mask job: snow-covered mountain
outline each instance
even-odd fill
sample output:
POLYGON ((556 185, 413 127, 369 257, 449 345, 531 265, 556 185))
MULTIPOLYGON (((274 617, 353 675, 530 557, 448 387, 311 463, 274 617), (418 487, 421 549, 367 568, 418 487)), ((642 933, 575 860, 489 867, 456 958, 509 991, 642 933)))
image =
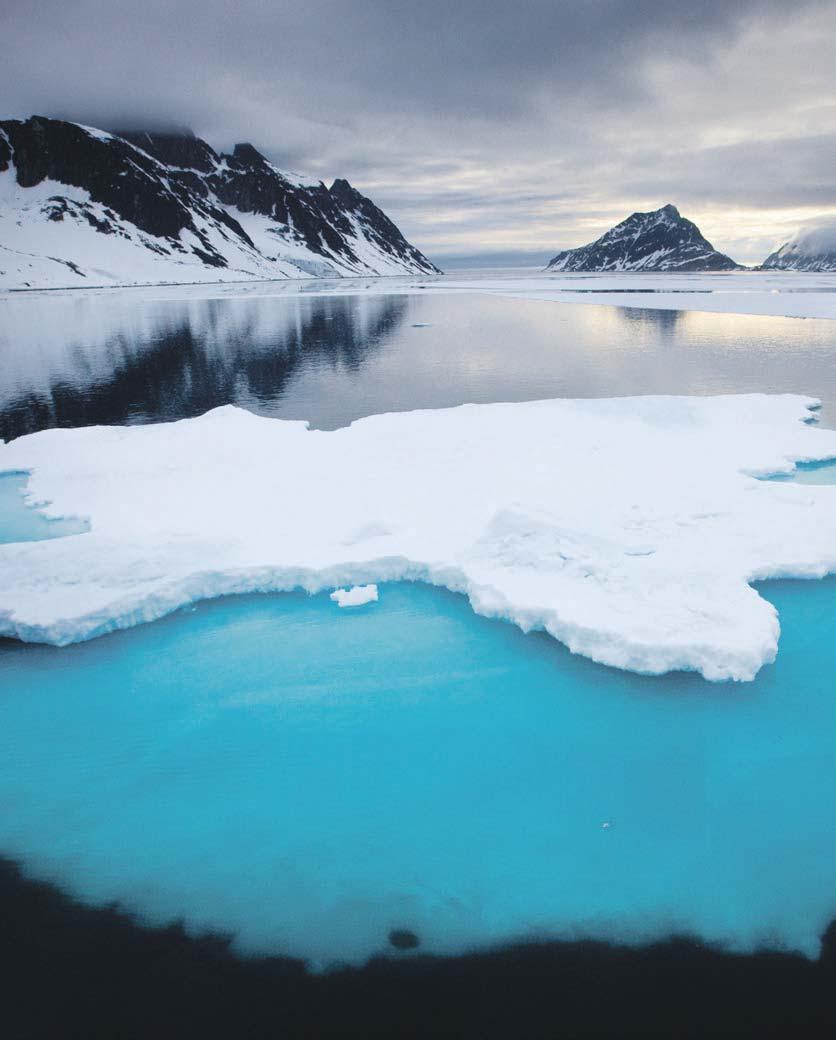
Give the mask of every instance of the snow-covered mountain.
POLYGON ((804 229, 774 252, 764 262, 761 268, 769 270, 792 270, 814 272, 836 271, 836 223, 815 228, 804 229))
POLYGON ((585 246, 560 252, 548 264, 546 270, 551 271, 711 271, 733 270, 741 267, 727 256, 717 251, 703 236, 694 223, 682 217, 675 206, 669 204, 655 211, 635 213, 608 231, 599 239, 585 246))
POLYGON ((436 273, 438 269, 409 242, 379 208, 342 179, 330 186, 277 169, 250 144, 237 144, 231 154, 219 154, 192 133, 111 133, 69 122, 35 116, 28 119, 0 121, 0 288, 11 288, 240 280, 266 278, 436 273))

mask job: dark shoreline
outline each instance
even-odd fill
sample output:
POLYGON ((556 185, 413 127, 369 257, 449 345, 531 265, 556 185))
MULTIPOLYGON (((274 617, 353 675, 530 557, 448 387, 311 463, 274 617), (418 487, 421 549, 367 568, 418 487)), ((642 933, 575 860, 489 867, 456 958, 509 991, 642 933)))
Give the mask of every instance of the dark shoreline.
POLYGON ((637 949, 582 942, 529 944, 463 957, 410 956, 375 959, 364 967, 311 976, 300 961, 279 958, 243 959, 231 954, 226 937, 189 938, 180 926, 143 928, 118 908, 94 909, 76 903, 52 885, 25 879, 14 862, 0 858, 0 1024, 5 1040, 92 1038, 283 1037, 535 1037, 826 1037, 836 1036, 836 921, 828 928, 818 962, 783 953, 729 955, 687 939, 674 939, 637 949))

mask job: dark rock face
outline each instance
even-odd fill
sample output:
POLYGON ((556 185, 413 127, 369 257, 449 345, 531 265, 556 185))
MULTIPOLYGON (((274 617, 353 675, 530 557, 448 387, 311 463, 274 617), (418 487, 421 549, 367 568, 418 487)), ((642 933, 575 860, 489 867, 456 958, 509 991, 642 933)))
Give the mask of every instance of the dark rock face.
POLYGON ((439 270, 405 239, 391 221, 371 202, 342 180, 330 190, 322 183, 305 183, 277 169, 250 144, 237 144, 231 155, 220 155, 192 133, 122 131, 119 136, 59 120, 35 116, 25 120, 0 121, 0 171, 14 165, 18 184, 26 189, 47 180, 86 191, 93 202, 112 214, 112 222, 93 212, 90 202, 55 194, 41 213, 49 220, 82 219, 101 232, 131 238, 134 228, 152 238, 139 242, 146 250, 171 257, 188 253, 209 267, 227 267, 233 254, 240 266, 242 250, 260 272, 270 273, 270 264, 280 260, 285 265, 277 274, 285 274, 301 247, 322 260, 323 273, 369 275, 400 270, 435 274, 439 270), (229 207, 241 214, 257 214, 270 220, 259 249, 229 207))
POLYGON ((411 244, 407 242, 392 221, 369 199, 363 196, 344 179, 336 179, 329 192, 342 212, 354 217, 363 228, 367 238, 379 244, 382 249, 384 244, 406 262, 419 266, 424 258, 411 244))
POLYGON ((4 172, 8 170, 10 161, 12 156, 11 148, 8 139, 4 133, 0 130, 0 172, 4 172))
POLYGON ((600 271, 675 271, 686 272, 740 270, 740 265, 716 250, 703 236, 694 223, 682 217, 674 205, 668 204, 658 210, 646 213, 636 212, 591 244, 559 253, 549 263, 546 270, 591 272, 600 271))
POLYGON ((120 137, 146 152, 164 165, 207 173, 213 170, 220 158, 209 145, 189 132, 178 133, 160 132, 115 131, 116 136, 120 137))
POLYGON ((176 237, 185 229, 195 230, 186 202, 165 189, 159 164, 141 153, 124 140, 106 135, 94 136, 76 124, 35 116, 24 122, 11 120, 0 123, 12 150, 18 185, 30 188, 47 179, 87 190, 94 200, 112 208, 119 216, 149 234, 159 237, 176 237))
MULTIPOLYGON (((249 143, 236 144, 232 155, 221 156, 225 164, 208 178, 209 188, 221 202, 245 212, 263 215, 279 224, 293 229, 293 236, 313 252, 327 256, 329 252, 353 266, 360 266, 361 262, 347 239, 352 229, 322 183, 301 186, 290 181, 249 143)), ((430 262, 422 257, 421 269, 431 270, 422 266, 430 262)))

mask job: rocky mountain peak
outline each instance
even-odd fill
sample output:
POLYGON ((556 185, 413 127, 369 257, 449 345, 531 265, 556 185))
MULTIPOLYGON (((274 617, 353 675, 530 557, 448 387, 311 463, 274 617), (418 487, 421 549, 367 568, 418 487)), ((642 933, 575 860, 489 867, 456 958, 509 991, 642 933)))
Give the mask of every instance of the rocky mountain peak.
POLYGON ((663 270, 692 271, 732 270, 740 267, 732 259, 716 250, 704 237, 696 225, 682 216, 676 206, 669 203, 656 210, 647 212, 635 212, 588 245, 558 253, 550 262, 546 269, 552 271, 659 271, 663 270))
POLYGON ((242 163, 251 164, 264 165, 268 164, 268 160, 249 142, 236 143, 233 149, 233 157, 242 163))
POLYGON ((340 197, 351 198, 359 194, 350 183, 347 179, 339 178, 332 183, 330 190, 331 194, 335 197, 340 197))

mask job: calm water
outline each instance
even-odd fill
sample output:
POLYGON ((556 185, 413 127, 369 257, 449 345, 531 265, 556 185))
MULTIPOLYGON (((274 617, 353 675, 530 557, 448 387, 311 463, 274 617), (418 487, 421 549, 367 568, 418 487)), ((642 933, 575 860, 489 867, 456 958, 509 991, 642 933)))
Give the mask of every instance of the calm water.
MULTIPOLYGON (((384 951, 391 928, 411 928, 427 950, 458 950, 511 938, 582 934, 638 940, 683 929, 742 950, 764 942, 816 953, 818 936, 836 912, 836 698, 836 582, 772 582, 760 589, 781 611, 782 637, 778 660, 749 685, 713 685, 683 674, 650 679, 606 669, 571 655, 550 639, 475 616, 461 597, 416 585, 382 586, 380 603, 342 612, 324 596, 247 597, 206 603, 157 623, 64 649, 0 643, 0 851, 94 903, 117 900, 152 921, 185 918, 189 927, 231 930, 241 949, 292 953, 322 964, 384 951)), ((6 438, 48 425, 152 421, 195 414, 227 401, 332 428, 364 414, 392 409, 567 395, 795 390, 824 398, 826 419, 836 416, 836 323, 577 306, 466 297, 372 297, 143 302, 116 296, 5 301, 1 421, 6 438)), ((0 540, 63 534, 21 509, 21 475, 0 478, 0 540)))
POLYGON ((635 941, 682 929, 744 950, 766 941, 816 954, 819 936, 836 912, 836 698, 836 581, 771 583, 765 590, 781 611, 784 631, 778 661, 750 685, 713 685, 683 674, 654 680, 606 669, 571 655, 544 635, 525 636, 511 625, 475 617, 463 597, 407 583, 382 587, 379 604, 342 612, 324 595, 263 596, 214 601, 159 622, 61 650, 4 643, 0 650, 0 847, 34 872, 95 903, 117 901, 155 922, 184 918, 190 929, 216 928, 235 933, 240 950, 300 954, 320 965, 384 952, 391 928, 412 929, 425 949, 454 951, 511 938, 584 934, 635 941))
POLYGON ((561 396, 606 396, 657 393, 801 392, 824 400, 824 423, 836 423, 836 321, 589 306, 464 295, 415 296, 285 297, 144 300, 128 293, 90 296, 0 299, 0 437, 7 439, 48 426, 157 421, 196 415, 221 404, 235 403, 266 415, 308 420, 321 428, 335 428, 358 417, 384 411, 561 396))

